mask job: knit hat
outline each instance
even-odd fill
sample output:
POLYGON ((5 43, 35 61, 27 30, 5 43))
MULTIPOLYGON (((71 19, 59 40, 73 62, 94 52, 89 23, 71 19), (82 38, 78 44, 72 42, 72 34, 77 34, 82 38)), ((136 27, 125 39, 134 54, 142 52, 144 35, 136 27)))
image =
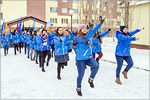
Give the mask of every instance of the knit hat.
POLYGON ((124 28, 127 28, 127 26, 123 26, 125 25, 121 26, 120 27, 120 31, 123 31, 124 28))
POLYGON ((83 24, 79 24, 78 26, 78 30, 79 32, 82 28, 87 27, 87 26, 83 24))

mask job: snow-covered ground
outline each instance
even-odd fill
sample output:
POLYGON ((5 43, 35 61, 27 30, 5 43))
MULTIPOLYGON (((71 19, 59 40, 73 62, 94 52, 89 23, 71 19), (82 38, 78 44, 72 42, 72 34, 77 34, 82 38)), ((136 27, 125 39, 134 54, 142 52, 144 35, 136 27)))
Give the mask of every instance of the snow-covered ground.
MULTIPOLYGON (((20 54, 18 53, 16 57, 12 48, 10 48, 9 53, 6 57, 5 57, 3 53, 3 49, 1 49, 1 99, 149 99, 149 54, 149 50, 147 50, 131 49, 132 53, 131 52, 134 63, 134 68, 132 68, 128 74, 129 79, 125 80, 121 74, 121 77, 122 85, 119 85, 115 83, 115 76, 116 64, 111 62, 116 62, 114 53, 115 51, 115 47, 116 43, 112 42, 112 38, 104 38, 103 41, 102 50, 104 55, 103 56, 102 60, 100 62, 100 68, 98 73, 94 81, 95 87, 94 89, 90 88, 90 87, 87 81, 90 74, 90 68, 86 69, 82 84, 82 88, 83 96, 79 97, 75 91, 76 87, 77 69, 75 65, 75 55, 74 53, 70 53, 70 58, 69 65, 63 69, 62 70, 61 77, 62 75, 62 80, 57 80, 56 75, 57 77, 57 65, 54 61, 54 57, 50 61, 50 65, 44 68, 46 68, 46 72, 44 74, 41 70, 35 63, 30 61, 24 53, 20 54), (148 70, 148 71, 142 70, 144 69, 148 70), (136 68, 138 67, 139 69, 136 68)), ((124 66, 123 66, 122 70, 126 67, 124 66)))

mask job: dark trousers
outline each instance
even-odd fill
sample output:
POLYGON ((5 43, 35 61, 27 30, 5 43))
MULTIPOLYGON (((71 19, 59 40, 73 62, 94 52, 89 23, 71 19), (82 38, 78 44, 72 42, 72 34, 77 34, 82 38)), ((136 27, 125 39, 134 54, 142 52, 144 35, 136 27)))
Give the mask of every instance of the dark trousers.
POLYGON ((50 50, 45 50, 47 51, 41 51, 41 57, 42 55, 41 60, 41 67, 44 67, 45 59, 47 55, 48 57, 47 56, 47 61, 48 63, 51 57, 51 53, 50 50))
POLYGON ((25 55, 27 50, 27 45, 28 44, 24 43, 24 49, 25 55))
POLYGON ((21 48, 23 48, 23 42, 20 42, 19 45, 19 50, 21 54, 21 48))
POLYGON ((123 64, 124 59, 126 61, 128 65, 126 67, 124 71, 127 71, 128 72, 131 68, 133 65, 133 61, 131 57, 132 56, 125 56, 127 57, 122 56, 118 56, 116 55, 117 64, 116 73, 116 77, 119 77, 120 76, 120 72, 123 64))
POLYGON ((60 76, 61 70, 62 67, 67 66, 67 62, 63 62, 65 63, 58 63, 57 70, 57 75, 60 76))
POLYGON ((39 52, 39 67, 42 67, 41 62, 41 56, 42 58, 41 53, 41 51, 37 51, 39 52))
POLYGON ((14 44, 14 53, 16 56, 16 49, 18 52, 18 44, 16 44, 18 43, 14 44))

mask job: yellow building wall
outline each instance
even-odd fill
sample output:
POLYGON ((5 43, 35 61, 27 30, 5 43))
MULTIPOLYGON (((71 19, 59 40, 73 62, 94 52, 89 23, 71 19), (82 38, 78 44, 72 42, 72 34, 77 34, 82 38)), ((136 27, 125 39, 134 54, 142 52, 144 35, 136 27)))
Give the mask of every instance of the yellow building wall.
POLYGON ((133 36, 138 37, 140 38, 140 40, 132 42, 134 44, 146 45, 150 45, 149 40, 150 42, 150 34, 149 27, 150 29, 149 20, 150 22, 149 17, 150 17, 149 14, 150 4, 141 4, 143 5, 139 5, 130 7, 130 9, 132 12, 132 18, 133 16, 132 20, 133 26, 130 28, 129 26, 129 30, 131 30, 140 29, 144 27, 145 28, 144 30, 140 32, 133 36))
POLYGON ((23 17, 27 15, 27 1, 25 0, 19 1, 15 0, 17 1, 11 0, 13 1, 9 0, 3 0, 0 8, 2 13, 3 13, 3 20, 1 20, 1 25, 3 21, 5 18, 5 22, 13 20, 19 18, 21 18, 21 15, 23 17))

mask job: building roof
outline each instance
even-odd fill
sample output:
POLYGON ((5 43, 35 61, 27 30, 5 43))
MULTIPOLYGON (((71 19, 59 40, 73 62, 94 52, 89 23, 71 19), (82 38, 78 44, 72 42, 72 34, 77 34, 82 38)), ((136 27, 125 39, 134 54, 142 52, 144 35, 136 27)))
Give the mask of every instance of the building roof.
MULTIPOLYGON (((131 6, 129 7, 134 6, 146 4, 150 4, 150 1, 140 1, 142 2, 138 2, 134 4, 130 4, 129 6, 131 6)), ((119 5, 120 8, 124 8, 126 6, 123 5, 119 5)))
MULTIPOLYGON (((26 17, 22 17, 22 21, 24 21, 29 19, 30 20, 34 20, 34 17, 32 16, 24 16, 26 17)), ((15 19, 7 22, 8 25, 10 25, 14 23, 18 23, 16 22, 20 21, 20 18, 16 19, 15 19)), ((41 23, 46 24, 47 22, 38 18, 35 17, 35 21, 37 21, 41 23)))

